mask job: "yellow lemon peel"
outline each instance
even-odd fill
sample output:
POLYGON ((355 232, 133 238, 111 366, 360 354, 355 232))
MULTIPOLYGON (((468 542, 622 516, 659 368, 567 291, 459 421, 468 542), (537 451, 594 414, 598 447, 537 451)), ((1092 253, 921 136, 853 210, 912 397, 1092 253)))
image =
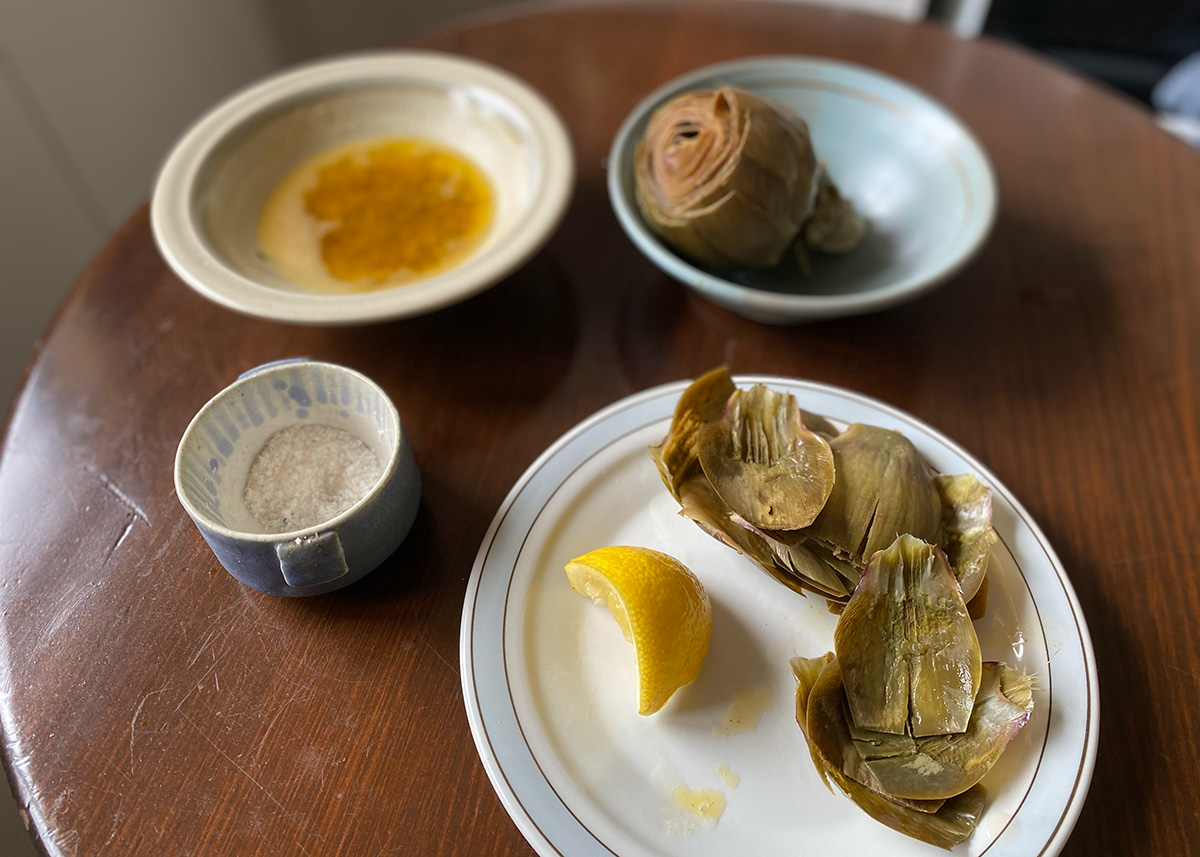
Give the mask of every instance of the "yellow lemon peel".
POLYGON ((648 715, 660 710, 679 688, 695 680, 708 649, 712 627, 712 612, 710 599, 702 584, 684 564, 669 555, 643 547, 609 546, 593 550, 569 562, 565 567, 568 580, 575 591, 608 608, 628 641, 633 644, 637 664, 639 714, 648 715))

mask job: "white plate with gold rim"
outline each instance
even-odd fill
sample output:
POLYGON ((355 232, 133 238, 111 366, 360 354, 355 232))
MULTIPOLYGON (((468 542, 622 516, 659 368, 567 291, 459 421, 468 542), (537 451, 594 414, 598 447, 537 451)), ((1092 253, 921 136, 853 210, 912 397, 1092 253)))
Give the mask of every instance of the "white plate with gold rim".
MULTIPOLYGON (((794 718, 794 684, 788 659, 830 651, 835 620, 822 599, 792 593, 684 518, 663 486, 646 448, 662 440, 685 381, 651 389, 621 400, 571 429, 536 460, 508 495, 483 541, 467 589, 461 635, 462 686, 471 729, 490 780, 515 823, 539 854, 590 857, 757 855, 919 855, 945 852, 887 829, 821 783, 794 718), (562 567, 573 557, 609 543, 644 545, 677 556, 699 576, 714 602, 714 627, 709 653, 697 681, 679 691, 661 711, 645 718, 636 714, 636 668, 632 650, 607 612, 571 590, 562 567)), ((761 382, 796 395, 802 408, 844 423, 863 422, 900 430, 941 473, 973 472, 993 489, 996 532, 988 613, 976 624, 985 660, 1002 660, 1036 676, 1034 715, 983 782, 990 796, 976 833, 954 853, 1050 857, 1062 848, 1081 809, 1094 765, 1098 732, 1098 685, 1090 636, 1070 583, 1046 538, 1008 490, 978 461, 948 438, 904 412, 853 392, 812 382, 775 377, 740 376, 738 386, 761 382)))

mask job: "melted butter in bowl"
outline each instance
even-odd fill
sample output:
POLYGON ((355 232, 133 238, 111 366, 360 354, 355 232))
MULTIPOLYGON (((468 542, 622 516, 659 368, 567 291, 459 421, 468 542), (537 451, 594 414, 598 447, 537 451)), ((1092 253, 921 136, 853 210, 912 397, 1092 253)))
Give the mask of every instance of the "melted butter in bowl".
POLYGON ((347 56, 296 68, 263 81, 235 95, 198 121, 173 149, 157 181, 151 208, 152 227, 165 260, 188 285, 217 303, 254 316, 307 324, 352 324, 420 315, 465 299, 505 278, 539 249, 562 218, 573 188, 574 163, 568 134, 552 107, 523 81, 479 61, 432 52, 398 51, 347 56))
POLYGON ((346 293, 406 285, 449 269, 465 261, 479 248, 492 222, 493 191, 485 174, 464 155, 427 139, 375 138, 334 146, 295 169, 267 196, 257 229, 259 249, 282 274, 298 284, 320 292, 346 293))

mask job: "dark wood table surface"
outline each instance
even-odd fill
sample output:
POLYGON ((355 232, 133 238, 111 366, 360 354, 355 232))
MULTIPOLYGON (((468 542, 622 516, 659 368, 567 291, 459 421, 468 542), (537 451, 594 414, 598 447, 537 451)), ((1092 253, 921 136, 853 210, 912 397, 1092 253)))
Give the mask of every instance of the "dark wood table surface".
POLYGON ((220 855, 531 854, 490 786, 471 739, 459 682, 459 628, 463 597, 478 545, 507 491, 538 454, 579 420, 627 394, 727 363, 734 372, 789 374, 855 389, 909 411, 955 439, 991 467, 1041 525, 1068 570, 1093 633, 1102 694, 1101 739, 1091 792, 1063 854, 1200 854, 1200 509, 1200 157, 1160 130, 1142 107, 1021 51, 988 39, 964 42, 940 29, 784 3, 614 3, 535 7, 476 19, 424 36, 421 45, 484 59, 514 72, 542 91, 566 119, 577 154, 578 183, 563 225, 538 257, 489 292, 422 318, 342 330, 298 327, 245 318, 202 300, 171 273, 156 251, 144 208, 125 224, 82 277, 47 332, 12 411, 0 462, 0 707, 6 768, 40 845, 51 855, 220 855), (785 328, 754 324, 700 299, 647 263, 620 231, 605 194, 605 152, 623 116, 656 85, 712 61, 773 52, 815 55, 863 63, 906 80, 946 103, 980 138, 996 166, 1001 206, 993 235, 977 259, 950 283, 910 304, 873 315, 785 328), (425 485, 414 532, 382 569, 345 591, 309 599, 274 599, 241 586, 219 567, 172 491, 173 452, 188 421, 206 400, 250 366, 298 354, 344 363, 370 375, 392 394, 408 426, 425 485))

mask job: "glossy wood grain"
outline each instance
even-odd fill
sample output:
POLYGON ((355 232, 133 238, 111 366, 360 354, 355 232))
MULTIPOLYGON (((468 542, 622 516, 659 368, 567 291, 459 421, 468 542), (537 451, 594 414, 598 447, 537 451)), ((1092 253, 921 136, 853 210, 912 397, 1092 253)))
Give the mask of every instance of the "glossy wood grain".
POLYGON ((299 328, 240 317, 199 298, 170 273, 155 249, 144 209, 129 220, 84 275, 48 332, 13 411, 0 461, 0 707, 6 764, 44 850, 54 855, 364 855, 387 854, 526 855, 531 852, 491 789, 471 740, 460 692, 458 640, 463 593, 478 544, 509 487, 545 447, 583 417, 626 394, 726 363, 736 372, 788 374, 848 387, 895 404, 937 427, 987 463, 1041 524, 1072 578, 1093 633, 1102 689, 1101 746, 1090 796, 1064 854, 1192 854, 1200 811, 1200 595, 1196 543, 1200 511, 1200 158, 1159 130, 1140 107, 1015 49, 991 41, 965 42, 940 31, 800 5, 737 2, 567 4, 469 21, 426 37, 422 45, 481 58, 513 71, 540 89, 564 116, 577 151, 579 178, 565 222, 543 252, 494 290, 417 320, 348 329, 299 328), (679 73, 717 60, 768 53, 801 53, 867 63, 942 99, 977 135, 994 161, 1002 203, 994 234, 981 254, 958 278, 914 303, 875 315, 781 329, 748 322, 694 296, 641 258, 619 229, 604 192, 606 150, 623 116, 645 93, 679 73), (173 494, 172 461, 178 439, 197 408, 246 368, 293 354, 338 361, 367 373, 391 393, 409 429, 425 485, 415 530, 384 567, 356 586, 318 599, 280 600, 246 590, 220 569, 173 494))

